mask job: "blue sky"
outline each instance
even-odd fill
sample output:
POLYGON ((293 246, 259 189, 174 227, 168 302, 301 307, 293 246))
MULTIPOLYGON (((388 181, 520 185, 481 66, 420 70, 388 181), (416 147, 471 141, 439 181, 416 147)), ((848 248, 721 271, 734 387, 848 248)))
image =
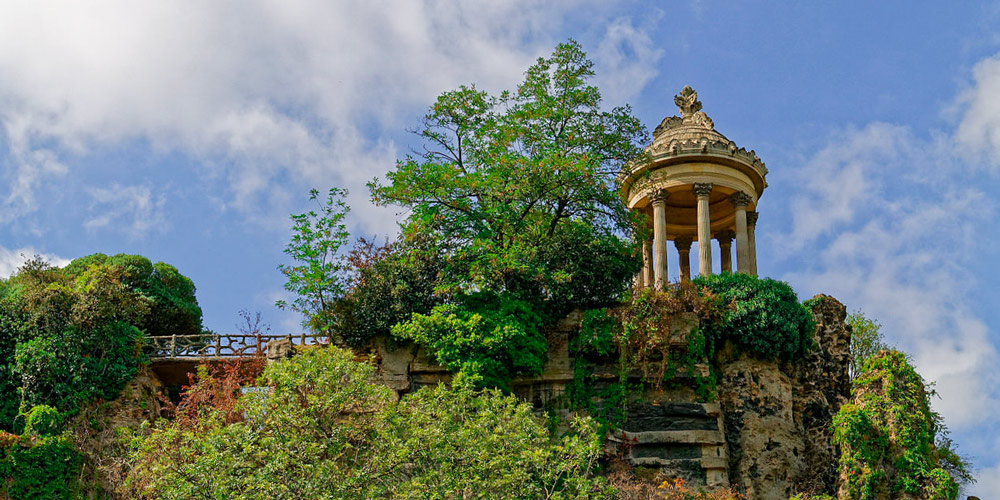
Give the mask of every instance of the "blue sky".
POLYGON ((235 331, 239 309, 260 310, 275 331, 297 331, 299 319, 272 306, 284 293, 277 267, 288 235, 288 214, 305 210, 309 188, 347 187, 351 192, 351 230, 358 236, 395 234, 396 210, 372 208, 363 183, 391 168, 418 141, 408 132, 438 93, 471 82, 491 91, 514 87, 530 63, 570 36, 581 42, 596 64, 598 83, 609 105, 628 102, 650 129, 676 111, 671 99, 686 83, 694 86, 719 132, 759 154, 770 170, 757 229, 760 274, 789 281, 804 298, 823 291, 881 321, 889 340, 912 354, 918 367, 941 394, 936 402, 961 448, 982 472, 970 493, 1000 498, 1000 321, 997 316, 1000 245, 996 198, 1000 188, 1000 6, 991 2, 682 2, 578 1, 444 2, 299 2, 138 3, 134 2, 3 2, 0 17, 0 275, 10 274, 24 254, 40 253, 57 262, 96 252, 141 254, 173 264, 195 281, 208 328, 235 331))

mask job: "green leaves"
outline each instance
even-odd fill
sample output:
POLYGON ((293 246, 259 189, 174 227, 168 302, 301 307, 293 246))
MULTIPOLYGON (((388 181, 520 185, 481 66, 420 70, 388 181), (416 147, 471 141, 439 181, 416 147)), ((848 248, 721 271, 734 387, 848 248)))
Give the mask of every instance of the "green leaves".
POLYGON ((576 419, 569 434, 554 437, 533 413, 531 406, 497 391, 474 391, 466 387, 428 387, 395 401, 388 389, 372 381, 374 370, 370 364, 354 361, 352 352, 332 347, 308 348, 292 359, 269 365, 258 381, 260 387, 239 397, 245 421, 225 423, 220 412, 203 412, 195 426, 163 421, 150 435, 135 439, 135 465, 129 476, 126 494, 139 498, 325 499, 412 498, 569 499, 612 498, 604 480, 593 475, 604 439, 591 419, 576 419))
POLYGON ((311 190, 309 199, 316 204, 317 210, 290 216, 292 223, 292 237, 284 251, 296 264, 290 265, 280 264, 277 269, 286 277, 285 289, 296 294, 297 298, 290 303, 280 300, 275 303, 280 308, 293 310, 306 315, 302 324, 318 332, 330 332, 334 302, 344 294, 346 286, 345 272, 347 268, 344 258, 338 251, 346 244, 349 236, 344 220, 349 209, 343 199, 347 194, 347 190, 331 187, 325 199, 321 199, 319 191, 311 190))
POLYGON ((516 376, 540 373, 547 358, 547 345, 545 339, 538 330, 539 318, 528 303, 505 296, 480 294, 460 297, 458 303, 445 304, 434 307, 429 314, 413 314, 411 319, 392 328, 393 337, 412 340, 424 346, 443 367, 456 374, 456 379, 477 387, 498 387, 507 390, 509 381, 516 376))
POLYGON ((946 447, 940 449, 934 445, 936 438, 947 446, 946 432, 940 425, 940 417, 930 409, 929 393, 922 380, 902 352, 884 350, 870 356, 853 382, 851 404, 844 405, 833 419, 834 443, 840 447, 841 498, 863 500, 882 498, 913 497, 953 500, 958 496, 958 480, 969 481, 968 464, 946 447), (956 473, 956 477, 950 476, 949 471, 956 473))
POLYGON ((786 360, 800 358, 811 345, 815 323, 810 312, 799 301, 793 289, 786 283, 770 279, 762 279, 743 273, 731 274, 725 273, 719 275, 701 276, 692 281, 695 285, 706 288, 731 306, 725 313, 723 323, 713 332, 718 338, 731 340, 740 348, 748 350, 764 357, 772 357, 786 360))
POLYGON ((639 265, 638 252, 620 237, 632 232, 633 222, 618 193, 617 176, 628 162, 642 158, 641 144, 646 141, 645 130, 627 107, 601 111, 599 90, 587 83, 593 75, 592 64, 575 41, 560 44, 550 58, 541 58, 527 70, 524 82, 514 91, 491 96, 471 86, 443 93, 432 106, 417 133, 425 140, 424 152, 399 161, 394 171, 368 185, 377 204, 393 204, 408 208, 407 234, 427 234, 445 254, 444 281, 453 293, 489 292, 507 293, 542 306, 548 316, 559 316, 573 307, 607 302, 618 297, 639 265), (610 272, 600 280, 589 274, 584 264, 606 264, 610 272), (590 257, 580 265, 579 256, 590 257))

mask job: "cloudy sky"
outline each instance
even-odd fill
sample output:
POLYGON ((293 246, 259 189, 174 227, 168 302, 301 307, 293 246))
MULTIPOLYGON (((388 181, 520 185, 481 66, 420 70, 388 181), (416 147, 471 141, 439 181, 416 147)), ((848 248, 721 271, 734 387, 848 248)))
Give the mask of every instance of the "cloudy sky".
POLYGON ((25 255, 40 254, 57 263, 92 253, 138 253, 173 264, 195 281, 208 328, 234 331, 239 309, 260 310, 276 331, 297 331, 299 319, 272 307, 284 295, 277 270, 288 235, 288 214, 305 210, 308 189, 349 188, 352 230, 356 236, 392 236, 396 229, 396 211, 371 207, 364 182, 383 173, 419 142, 409 132, 438 93, 470 82, 491 91, 514 87, 530 63, 570 37, 580 41, 596 64, 598 83, 609 106, 629 102, 649 128, 676 111, 671 98, 686 84, 693 85, 720 132, 759 154, 770 170, 757 230, 761 274, 789 281, 803 298, 825 292, 881 321, 890 342, 906 350, 941 395, 935 405, 982 474, 970 493, 1000 498, 1000 320, 994 307, 1000 297, 1000 218, 1000 7, 994 2, 834 2, 726 2, 534 1, 488 2, 405 1, 311 2, 0 2, 0 276, 9 275, 25 255))

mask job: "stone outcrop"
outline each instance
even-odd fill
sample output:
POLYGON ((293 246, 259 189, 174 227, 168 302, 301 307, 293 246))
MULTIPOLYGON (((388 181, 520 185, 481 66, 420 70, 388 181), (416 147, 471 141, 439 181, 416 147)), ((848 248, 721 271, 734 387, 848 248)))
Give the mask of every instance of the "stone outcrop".
POLYGON ((730 345, 721 350, 716 361, 721 371, 718 389, 729 448, 729 470, 731 483, 753 499, 786 499, 797 493, 836 493, 838 451, 830 442, 830 425, 832 418, 851 394, 848 370, 850 331, 845 322, 846 308, 833 297, 818 296, 814 301, 813 312, 817 323, 816 344, 803 360, 787 364, 759 359, 747 354, 737 354, 730 345))

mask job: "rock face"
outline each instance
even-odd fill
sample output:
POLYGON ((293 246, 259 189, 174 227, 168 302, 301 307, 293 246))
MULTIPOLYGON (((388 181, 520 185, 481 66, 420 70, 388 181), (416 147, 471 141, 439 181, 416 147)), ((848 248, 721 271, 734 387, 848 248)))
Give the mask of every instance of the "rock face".
POLYGON ((729 450, 729 469, 732 485, 744 491, 750 498, 767 500, 776 499, 784 500, 797 493, 836 493, 838 453, 830 443, 830 425, 833 417, 851 394, 848 370, 850 332, 845 322, 846 308, 833 297, 817 296, 814 300, 813 312, 817 323, 816 346, 804 359, 793 363, 780 363, 735 353, 731 346, 721 350, 716 360, 721 372, 718 388, 729 450))
MULTIPOLYGON (((628 407, 626 423, 609 438, 625 450, 625 458, 634 466, 651 467, 695 485, 720 486, 731 485, 755 500, 785 500, 797 493, 836 493, 838 451, 829 443, 832 418, 850 395, 849 362, 850 329, 845 323, 846 308, 834 298, 821 295, 811 301, 816 324, 816 347, 801 360, 781 363, 736 353, 730 345, 721 349, 714 360, 718 371, 717 402, 702 402, 690 387, 648 389, 628 407)), ((512 392, 539 408, 558 404, 575 375, 576 361, 570 356, 569 343, 580 327, 582 313, 575 312, 545 332, 549 347, 548 360, 541 375, 512 380, 512 392)), ((424 386, 450 381, 450 374, 435 363, 425 350, 414 345, 390 346, 380 339, 373 347, 380 381, 401 395, 424 386)), ((596 378, 617 381, 616 359, 591 367, 596 378)), ((696 325, 679 321, 689 329, 696 325)))

